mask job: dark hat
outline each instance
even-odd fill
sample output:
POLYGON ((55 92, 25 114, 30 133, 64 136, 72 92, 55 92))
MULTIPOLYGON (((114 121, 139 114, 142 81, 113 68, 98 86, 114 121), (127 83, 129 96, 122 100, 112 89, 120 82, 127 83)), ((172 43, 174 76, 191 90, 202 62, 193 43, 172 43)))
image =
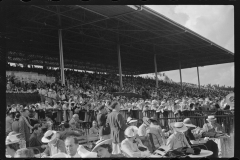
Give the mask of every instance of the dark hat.
POLYGON ((15 115, 15 120, 19 120, 20 116, 21 116, 20 113, 17 112, 15 115))
POLYGON ((32 129, 32 131, 36 130, 40 127, 42 126, 39 124, 35 124, 32 129))

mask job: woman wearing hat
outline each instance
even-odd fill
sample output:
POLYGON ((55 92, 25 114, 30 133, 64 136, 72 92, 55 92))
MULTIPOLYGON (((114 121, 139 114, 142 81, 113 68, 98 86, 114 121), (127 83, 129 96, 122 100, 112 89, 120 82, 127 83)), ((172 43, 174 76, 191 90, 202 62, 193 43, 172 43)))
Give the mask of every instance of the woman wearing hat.
POLYGON ((148 150, 144 151, 140 151, 138 147, 138 142, 136 141, 137 131, 138 133, 138 128, 134 126, 131 126, 127 128, 124 133, 126 138, 121 142, 121 149, 127 156, 132 157, 147 157, 151 154, 150 153, 148 150))
POLYGON ((19 137, 17 137, 21 134, 9 134, 6 138, 6 143, 5 141, 6 147, 6 156, 7 154, 9 158, 14 157, 17 150, 20 149, 20 143, 21 141, 19 137))
POLYGON ((111 143, 112 145, 112 139, 105 139, 107 140, 102 140, 93 148, 91 152, 97 152, 97 157, 102 158, 109 158, 116 157, 120 157, 124 158, 125 157, 121 154, 115 155, 112 154, 112 148, 111 143))
POLYGON ((167 143, 166 145, 168 146, 170 150, 172 150, 182 147, 187 147, 191 148, 191 147, 188 142, 184 134, 185 130, 186 132, 188 128, 185 126, 183 122, 176 122, 172 125, 174 132, 174 133, 168 138, 167 143))
POLYGON ((63 141, 57 138, 57 132, 52 130, 48 130, 44 135, 42 139, 43 144, 44 143, 48 143, 48 145, 44 152, 43 151, 43 156, 41 157, 47 157, 52 156, 60 152, 66 153, 66 150, 65 145, 63 141))
POLYGON ((223 131, 222 126, 220 124, 216 123, 216 119, 214 115, 210 115, 206 120, 209 122, 207 124, 206 122, 203 126, 203 130, 206 132, 218 132, 222 133, 223 131))

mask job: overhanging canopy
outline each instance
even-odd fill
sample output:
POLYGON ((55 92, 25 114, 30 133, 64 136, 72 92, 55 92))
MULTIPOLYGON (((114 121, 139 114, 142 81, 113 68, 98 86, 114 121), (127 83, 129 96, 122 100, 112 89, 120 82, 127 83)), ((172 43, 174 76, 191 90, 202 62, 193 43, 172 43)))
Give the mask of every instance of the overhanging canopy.
POLYGON ((157 54, 157 72, 175 70, 179 68, 179 61, 181 61, 181 69, 185 68, 234 62, 234 54, 227 50, 206 39, 160 14, 144 6, 132 6, 116 5, 102 6, 90 5, 80 6, 76 5, 64 6, 49 6, 43 5, 39 6, 19 5, 17 6, 7 6, 6 32, 1 31, 0 36, 6 38, 7 43, 8 59, 9 62, 23 63, 41 65, 59 67, 59 56, 58 29, 62 28, 63 38, 63 48, 65 68, 71 68, 94 71, 106 71, 114 73, 118 73, 117 45, 118 39, 121 47, 122 74, 145 74, 154 72, 154 54, 157 54), (61 20, 61 25, 58 21, 61 20))

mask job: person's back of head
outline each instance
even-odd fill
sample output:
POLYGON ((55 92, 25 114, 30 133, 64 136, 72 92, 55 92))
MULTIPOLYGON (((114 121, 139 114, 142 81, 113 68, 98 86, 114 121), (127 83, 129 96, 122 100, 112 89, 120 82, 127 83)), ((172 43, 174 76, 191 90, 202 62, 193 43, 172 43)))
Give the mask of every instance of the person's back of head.
POLYGON ((19 149, 16 151, 15 158, 34 158, 35 157, 34 153, 32 149, 24 148, 20 149, 19 149))

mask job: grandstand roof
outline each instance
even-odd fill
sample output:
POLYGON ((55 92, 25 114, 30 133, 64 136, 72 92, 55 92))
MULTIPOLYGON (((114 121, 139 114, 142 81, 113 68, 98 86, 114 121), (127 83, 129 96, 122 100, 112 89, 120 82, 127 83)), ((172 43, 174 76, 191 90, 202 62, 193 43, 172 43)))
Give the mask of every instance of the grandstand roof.
POLYGON ((99 71, 105 71, 118 73, 117 45, 118 39, 120 44, 122 69, 123 74, 129 74, 133 73, 134 75, 154 72, 154 54, 157 54, 157 64, 158 72, 163 71, 174 70, 179 68, 179 60, 181 60, 181 68, 187 68, 225 63, 234 62, 234 54, 229 51, 186 28, 145 6, 132 6, 122 5, 101 6, 87 5, 83 6, 73 5, 63 6, 31 5, 20 5, 14 6, 12 5, 7 7, 6 20, 6 33, 0 30, 0 36, 5 37, 7 41, 8 61, 13 62, 21 63, 25 61, 29 64, 42 65, 44 59, 47 66, 59 67, 59 50, 58 29, 61 28, 63 35, 63 48, 65 68, 85 69, 86 65, 86 70, 95 71, 95 67, 99 71))

